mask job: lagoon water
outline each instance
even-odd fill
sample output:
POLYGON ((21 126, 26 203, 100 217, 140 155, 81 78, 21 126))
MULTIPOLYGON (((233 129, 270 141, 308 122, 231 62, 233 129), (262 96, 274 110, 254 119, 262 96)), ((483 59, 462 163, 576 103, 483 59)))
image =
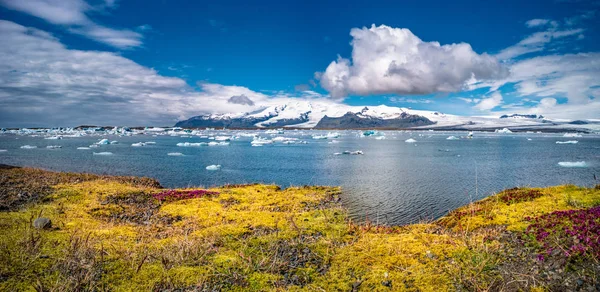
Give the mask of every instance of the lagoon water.
MULTIPOLYGON (((335 139, 339 143, 330 143, 332 139, 314 140, 311 135, 324 134, 318 131, 286 131, 284 135, 275 136, 295 137, 308 144, 288 144, 278 143, 251 148, 252 137, 242 137, 231 141, 229 146, 177 147, 178 142, 209 142, 208 138, 141 135, 127 136, 89 136, 46 141, 43 137, 20 136, 9 134, 0 135, 0 154, 0 163, 13 165, 39 167, 50 170, 84 172, 103 174, 144 176, 156 178, 166 187, 210 186, 259 182, 277 184, 283 187, 298 185, 338 185, 343 187, 343 203, 354 220, 361 221, 366 218, 384 224, 396 225, 437 218, 460 206, 507 188, 519 186, 545 186, 569 183, 584 186, 590 186, 600 182, 594 180, 594 173, 600 178, 600 135, 590 135, 574 138, 564 138, 562 134, 522 133, 516 134, 476 133, 473 139, 448 140, 448 136, 465 137, 467 132, 385 132, 385 139, 370 137, 359 137, 358 131, 340 131, 341 137, 335 139), (76 150, 96 142, 101 138, 118 141, 118 144, 104 145, 88 150, 76 150), (340 152, 362 150, 365 155, 333 155, 340 152), (133 142, 157 142, 140 147, 132 147, 133 142), (556 141, 578 140, 577 144, 557 144, 556 141), (206 170, 208 165, 222 165, 219 170, 206 170), (93 152, 111 152, 113 155, 93 155, 93 152), (46 149, 50 145, 61 145, 61 149, 46 149), (21 149, 25 145, 39 146, 33 149, 21 149), (408 138, 416 139, 417 143, 405 143, 408 138), (167 155, 179 151, 183 156, 167 155)), ((215 135, 239 135, 237 131, 218 131, 215 135)), ((256 132, 262 137, 273 138, 263 132, 256 132)))

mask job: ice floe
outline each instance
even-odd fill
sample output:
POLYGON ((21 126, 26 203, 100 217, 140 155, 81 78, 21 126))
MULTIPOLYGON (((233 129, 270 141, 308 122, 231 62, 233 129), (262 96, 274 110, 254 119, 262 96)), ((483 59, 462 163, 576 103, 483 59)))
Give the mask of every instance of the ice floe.
POLYGON ((273 140, 257 137, 259 138, 255 138, 252 142, 251 140, 251 145, 253 146, 258 145, 273 144, 273 140))
POLYGON ((92 148, 86 147, 77 147, 77 150, 89 150, 92 148))
POLYGON ((182 153, 178 152, 172 152, 170 153, 166 154, 169 156, 186 156, 182 153))
POLYGON ((495 130, 495 133, 513 133, 512 131, 507 128, 503 128, 502 130, 498 129, 495 130))
POLYGON ((95 144, 102 145, 106 145, 110 144, 110 143, 108 139, 101 139, 100 141, 95 144))
POLYGON ((585 161, 577 161, 575 162, 558 162, 558 165, 562 167, 587 167, 587 165, 585 161))
POLYGON ((63 139, 63 137, 61 136, 49 136, 51 137, 47 137, 43 139, 50 140, 56 140, 63 139))
POLYGON ((212 171, 216 171, 221 169, 221 165, 210 165, 206 167, 206 170, 212 171))
POLYGON ((571 140, 567 141, 556 141, 556 144, 576 144, 579 142, 576 140, 571 140))
POLYGON ((93 155, 97 155, 104 156, 113 155, 113 153, 111 152, 93 152, 93 155))
POLYGON ((337 152, 332 155, 362 155, 364 154, 363 151, 359 150, 355 151, 344 151, 340 153, 341 152, 337 152))
POLYGON ((227 146, 231 144, 228 142, 210 142, 209 141, 208 146, 227 146))
POLYGON ((447 140, 459 140, 460 138, 454 136, 450 136, 445 139, 447 140))
POLYGON ((210 144, 206 142, 193 143, 187 142, 179 142, 181 143, 177 143, 176 146, 181 147, 194 147, 207 146, 210 144))
POLYGON ((564 137, 571 138, 581 138, 582 136, 581 134, 575 133, 566 133, 562 136, 564 137))
POLYGON ((136 143, 131 144, 132 147, 141 147, 146 146, 146 143, 140 142, 136 143))
POLYGON ((34 149, 39 147, 35 146, 29 145, 25 145, 20 147, 22 149, 34 149))
POLYGON ((8 150, 4 149, 0 149, 0 153, 3 152, 8 152, 8 150))
POLYGON ((384 140, 387 138, 384 136, 378 136, 374 139, 379 140, 384 140))
POLYGON ((59 145, 58 145, 49 145, 45 147, 48 149, 59 149, 63 147, 59 145))
POLYGON ((410 138, 404 141, 407 143, 415 143, 418 141, 414 140, 416 139, 410 138))

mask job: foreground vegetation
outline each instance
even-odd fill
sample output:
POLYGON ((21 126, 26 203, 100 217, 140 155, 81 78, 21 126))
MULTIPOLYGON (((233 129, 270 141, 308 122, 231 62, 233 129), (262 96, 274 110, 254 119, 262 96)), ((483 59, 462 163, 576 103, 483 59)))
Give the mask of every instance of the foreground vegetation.
POLYGON ((282 290, 350 291, 539 290, 575 290, 592 291, 600 289, 600 188, 584 188, 573 186, 511 189, 459 209, 436 221, 399 227, 390 227, 351 223, 339 203, 342 192, 336 187, 301 187, 282 190, 278 186, 262 185, 227 186, 218 188, 167 190, 151 179, 47 172, 35 169, 0 167, 0 291, 105 291, 216 291, 223 290, 246 291, 282 290), (41 227, 35 220, 40 217, 47 218, 53 223, 41 227))

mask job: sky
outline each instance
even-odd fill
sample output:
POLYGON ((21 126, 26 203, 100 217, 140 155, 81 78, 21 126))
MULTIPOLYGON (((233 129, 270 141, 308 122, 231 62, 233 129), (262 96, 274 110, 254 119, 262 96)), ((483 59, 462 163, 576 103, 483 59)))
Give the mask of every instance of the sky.
POLYGON ((146 125, 171 125, 179 120, 206 113, 249 112, 270 105, 297 100, 324 101, 334 106, 339 103, 364 106, 386 105, 436 111, 457 115, 496 116, 515 113, 538 114, 557 119, 600 119, 600 1, 555 0, 539 1, 368 1, 263 1, 69 0, 0 0, 0 127, 72 126, 84 124, 141 126, 146 125))

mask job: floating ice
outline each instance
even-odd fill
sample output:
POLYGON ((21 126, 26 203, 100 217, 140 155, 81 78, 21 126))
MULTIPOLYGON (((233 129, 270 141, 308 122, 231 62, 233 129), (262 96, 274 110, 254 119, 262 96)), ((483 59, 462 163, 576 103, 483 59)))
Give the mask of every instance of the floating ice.
POLYGON ((274 130, 269 130, 265 131, 265 134, 284 134, 284 131, 281 129, 272 129, 274 130))
POLYGON ((77 150, 89 150, 92 148, 86 147, 77 147, 77 150))
POLYGON ((111 141, 110 144, 118 144, 118 141, 111 141))
POLYGON ((362 155, 364 154, 363 151, 359 150, 355 151, 344 151, 341 153, 337 152, 332 155, 362 155))
POLYGON ((133 147, 142 147, 146 145, 146 144, 142 142, 137 142, 139 143, 134 143, 130 145, 133 147))
POLYGON ((221 165, 210 165, 206 167, 206 170, 212 171, 216 171, 221 169, 221 165))
POLYGON ((336 144, 341 142, 338 140, 333 140, 327 143, 332 144, 336 144))
POLYGON ((471 131, 470 131, 467 136, 468 139, 469 137, 469 139, 473 138, 474 133, 471 131))
POLYGON ((374 139, 379 140, 383 140, 387 138, 384 136, 379 136, 374 139))
POLYGON ((576 144, 579 142, 576 140, 571 140, 567 141, 556 141, 556 144, 576 144))
POLYGON ((50 145, 45 147, 48 149, 58 149, 63 147, 59 145, 58 145, 50 145))
POLYGON ((229 141, 233 138, 230 136, 218 136, 213 139, 216 141, 229 141))
POLYGON ((22 149, 34 149, 38 147, 36 146, 29 145, 25 145, 20 147, 22 149))
POLYGON ((319 140, 325 139, 329 138, 325 135, 314 135, 313 134, 312 139, 319 140))
POLYGON ((512 131, 507 128, 503 128, 502 130, 497 129, 496 128, 495 133, 513 133, 512 131))
POLYGON ((170 153, 166 154, 169 156, 186 156, 182 153, 178 152, 172 152, 170 153))
POLYGON ((94 152, 93 155, 99 155, 104 156, 113 155, 113 153, 111 152, 94 152))
POLYGON ((581 138, 582 136, 581 134, 573 133, 566 133, 562 136, 564 137, 573 138, 581 138))
POLYGON ((273 142, 273 140, 271 140, 264 138, 262 138, 258 137, 260 138, 255 138, 251 143, 252 146, 257 145, 272 144, 273 142))
POLYGON ((95 144, 93 144, 88 147, 90 148, 98 148, 99 146, 95 144))
POLYGON ((4 149, 0 149, 0 152, 6 152, 9 150, 4 149))
POLYGON ((205 142, 195 143, 185 142, 181 142, 176 144, 178 145, 176 146, 183 147, 194 147, 207 146, 210 144, 205 142))
POLYGON ((330 139, 336 138, 338 138, 342 135, 340 133, 336 132, 329 132, 326 136, 328 138, 332 138, 330 139))
POLYGON ((103 139, 101 140, 95 144, 102 145, 106 145, 110 144, 109 140, 107 139, 103 139))
POLYGON ((410 138, 404 141, 407 143, 415 143, 418 141, 414 140, 416 139, 410 138))
POLYGON ((50 136, 52 137, 47 137, 43 139, 51 140, 55 140, 62 139, 62 136, 50 136))
POLYGON ((460 138, 453 136, 449 136, 449 137, 445 139, 447 140, 459 140, 460 138))
POLYGON ((578 161, 576 162, 559 162, 558 165, 562 167, 587 167, 587 165, 585 161, 578 161))
POLYGON ((261 147, 264 145, 262 144, 253 144, 250 146, 255 147, 261 147))
POLYGON ((227 142, 210 142, 209 141, 208 146, 227 146, 231 143, 227 142))

